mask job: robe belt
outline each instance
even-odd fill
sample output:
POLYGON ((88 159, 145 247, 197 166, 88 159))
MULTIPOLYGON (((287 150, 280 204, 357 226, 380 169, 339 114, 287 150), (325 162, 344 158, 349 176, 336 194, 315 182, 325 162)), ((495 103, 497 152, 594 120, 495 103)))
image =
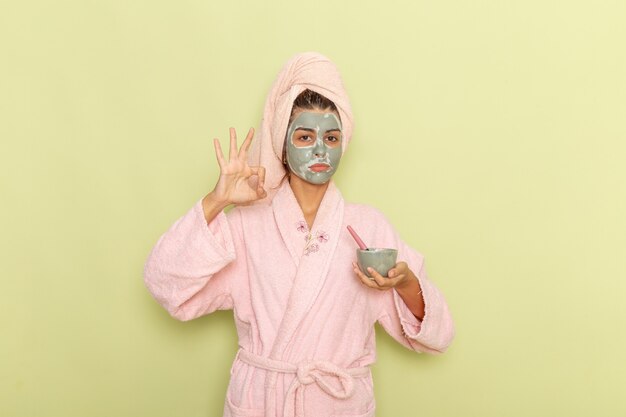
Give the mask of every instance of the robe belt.
POLYGON ((304 417, 304 389, 308 384, 316 383, 327 394, 339 399, 345 399, 351 397, 354 393, 354 377, 365 377, 369 375, 369 367, 341 368, 329 361, 318 361, 302 362, 297 365, 259 356, 240 348, 237 354, 238 358, 247 364, 270 371, 284 373, 297 374, 289 387, 285 397, 283 413, 283 417, 304 417), (327 382, 328 378, 338 378, 341 385, 341 389, 336 389, 327 382), (293 395, 293 401, 289 400, 293 395))

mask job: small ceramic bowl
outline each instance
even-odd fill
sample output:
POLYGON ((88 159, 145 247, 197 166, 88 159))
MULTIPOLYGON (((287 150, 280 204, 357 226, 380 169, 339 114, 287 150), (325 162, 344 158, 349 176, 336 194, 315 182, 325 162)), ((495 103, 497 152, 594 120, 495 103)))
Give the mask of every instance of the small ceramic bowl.
POLYGON ((361 271, 369 278, 373 279, 367 270, 368 266, 372 268, 384 277, 386 277, 389 270, 393 268, 396 264, 397 258, 397 250, 389 248, 369 248, 366 250, 358 249, 356 250, 358 265, 361 271))

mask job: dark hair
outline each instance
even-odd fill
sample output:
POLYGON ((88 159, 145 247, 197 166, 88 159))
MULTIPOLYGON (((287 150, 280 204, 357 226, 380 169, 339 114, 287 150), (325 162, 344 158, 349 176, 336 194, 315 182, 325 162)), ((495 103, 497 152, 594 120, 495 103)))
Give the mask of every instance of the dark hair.
POLYGON ((308 89, 306 89, 298 95, 294 101, 289 121, 290 124, 297 110, 304 110, 319 109, 324 110, 329 109, 334 112, 338 112, 336 105, 331 100, 316 92, 308 89))

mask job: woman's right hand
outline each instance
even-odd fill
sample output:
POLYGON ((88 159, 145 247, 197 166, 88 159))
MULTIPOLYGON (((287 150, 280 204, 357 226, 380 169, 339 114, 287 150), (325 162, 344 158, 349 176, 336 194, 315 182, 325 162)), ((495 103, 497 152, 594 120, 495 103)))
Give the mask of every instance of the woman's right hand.
POLYGON ((220 169, 220 176, 214 190, 211 193, 216 200, 221 202, 226 205, 231 204, 240 205, 244 205, 263 198, 267 196, 264 186, 265 174, 265 168, 261 166, 249 166, 247 162, 247 153, 254 135, 254 129, 251 127, 245 140, 237 152, 237 139, 235 129, 230 127, 230 147, 228 161, 224 157, 219 140, 220 139, 214 138, 214 145, 218 162, 220 169), (256 188, 248 182, 252 176, 257 176, 256 188))

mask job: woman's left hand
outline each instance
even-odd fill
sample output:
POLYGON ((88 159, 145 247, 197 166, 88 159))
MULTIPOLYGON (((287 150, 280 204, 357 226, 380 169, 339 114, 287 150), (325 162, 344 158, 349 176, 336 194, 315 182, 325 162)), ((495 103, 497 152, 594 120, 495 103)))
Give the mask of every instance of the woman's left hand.
POLYGON ((409 281, 412 274, 406 262, 398 262, 393 268, 388 271, 388 277, 384 277, 372 268, 368 269, 369 274, 374 278, 372 279, 368 278, 359 268, 355 262, 352 262, 353 269, 363 284, 371 288, 374 288, 380 290, 388 290, 392 288, 400 288, 405 285, 409 281))

